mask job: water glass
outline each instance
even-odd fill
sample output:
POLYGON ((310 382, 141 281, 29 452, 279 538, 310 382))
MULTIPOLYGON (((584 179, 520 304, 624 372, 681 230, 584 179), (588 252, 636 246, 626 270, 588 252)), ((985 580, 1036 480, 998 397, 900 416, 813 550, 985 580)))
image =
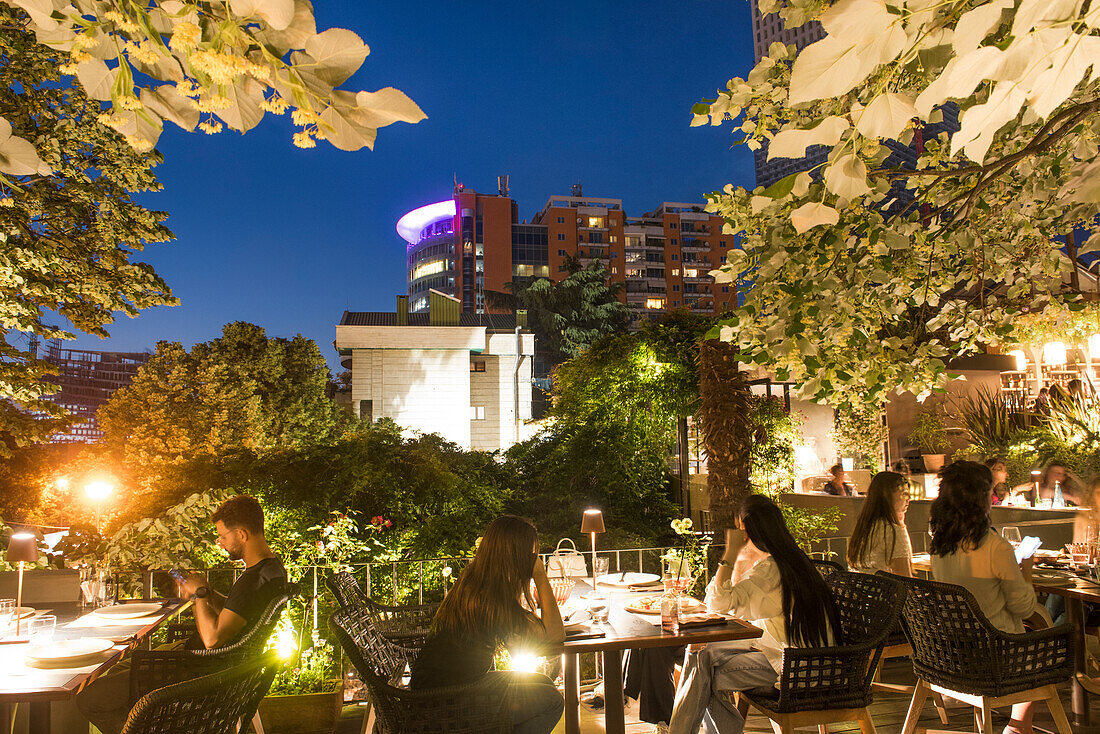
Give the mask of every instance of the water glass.
POLYGON ((96 572, 95 587, 95 602, 98 607, 106 606, 114 603, 114 580, 109 569, 101 569, 96 572))
POLYGON ((43 614, 32 618, 27 623, 28 634, 31 644, 43 645, 52 641, 56 627, 56 615, 43 614))
POLYGON ((1007 526, 1002 529, 1002 537, 1007 541, 1015 548, 1020 544, 1022 537, 1019 528, 1014 526, 1007 526))
POLYGON ((608 594, 593 594, 589 599, 589 610, 595 623, 600 624, 608 622, 610 600, 608 594))
POLYGON ((15 599, 0 599, 0 635, 5 634, 14 625, 15 617, 15 599))
POLYGON ((609 558, 597 556, 594 560, 594 574, 597 580, 601 577, 607 575, 609 570, 609 558))

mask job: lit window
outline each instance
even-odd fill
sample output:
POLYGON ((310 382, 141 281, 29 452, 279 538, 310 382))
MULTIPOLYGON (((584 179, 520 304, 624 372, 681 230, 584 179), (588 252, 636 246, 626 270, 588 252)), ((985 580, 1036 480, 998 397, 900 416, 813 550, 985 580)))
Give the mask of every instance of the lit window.
POLYGON ((645 304, 647 309, 663 309, 665 303, 664 299, 658 298, 648 298, 645 304))
POLYGON ((613 244, 617 243, 617 236, 615 235, 609 235, 608 239, 609 243, 613 244))
POLYGON ((611 268, 611 272, 613 275, 618 273, 617 267, 613 266, 611 268))
POLYGON ((671 275, 674 276, 679 276, 681 272, 677 269, 672 269, 671 271, 671 275))
POLYGON ((430 262, 424 263, 418 266, 413 270, 411 279, 416 280, 428 276, 440 273, 446 269, 447 260, 436 260, 430 262))
POLYGON ((603 226, 601 217, 588 217, 588 227, 601 227, 603 226))
POLYGON ((688 277, 692 278, 699 277, 699 271, 696 269, 689 269, 685 268, 683 272, 684 277, 688 277))
POLYGON ((470 372, 485 372, 486 368, 486 363, 483 361, 471 361, 470 366, 470 372))
POLYGON ((485 420, 485 408, 482 406, 471 406, 471 420, 485 420))

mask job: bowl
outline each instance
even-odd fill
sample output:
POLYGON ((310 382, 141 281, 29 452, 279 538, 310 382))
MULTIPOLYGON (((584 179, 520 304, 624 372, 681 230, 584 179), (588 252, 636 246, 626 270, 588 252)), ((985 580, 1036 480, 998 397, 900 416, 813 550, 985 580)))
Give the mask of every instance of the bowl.
POLYGON ((554 578, 549 580, 556 601, 559 605, 565 602, 569 598, 576 583, 575 579, 567 578, 554 578))

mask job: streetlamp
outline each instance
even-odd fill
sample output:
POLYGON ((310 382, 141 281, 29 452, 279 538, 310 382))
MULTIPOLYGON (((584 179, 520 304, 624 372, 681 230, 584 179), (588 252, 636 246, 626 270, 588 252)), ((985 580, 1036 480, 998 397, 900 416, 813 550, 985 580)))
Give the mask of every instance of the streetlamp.
POLYGON ((113 491, 113 485, 105 481, 94 481, 85 485, 85 492, 87 497, 95 503, 96 516, 95 523, 97 532, 103 533, 100 527, 100 519, 101 507, 103 500, 110 496, 113 491))

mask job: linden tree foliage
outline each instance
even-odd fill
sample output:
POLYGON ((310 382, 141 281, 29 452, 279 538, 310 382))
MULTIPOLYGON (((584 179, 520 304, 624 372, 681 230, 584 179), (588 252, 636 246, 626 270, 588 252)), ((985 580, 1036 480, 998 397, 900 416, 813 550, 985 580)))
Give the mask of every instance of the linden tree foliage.
POLYGON ((117 311, 133 318, 141 309, 176 303, 168 287, 148 264, 133 259, 147 244, 169 241, 173 235, 164 225, 165 213, 147 210, 133 201, 132 193, 160 189, 151 169, 161 160, 157 154, 138 154, 119 134, 98 124, 99 103, 89 100, 78 86, 61 85, 57 66, 65 59, 39 43, 19 25, 22 13, 0 4, 0 110, 7 118, 1 125, 0 157, 18 160, 20 148, 11 148, 12 139, 30 141, 32 153, 52 174, 31 166, 9 175, 17 190, 0 189, 0 429, 15 445, 43 439, 59 427, 56 421, 42 420, 41 415, 60 416, 59 407, 41 397, 55 389, 46 378, 53 369, 16 343, 20 333, 47 338, 75 339, 73 331, 56 324, 59 315, 78 331, 105 337, 117 311))
MULTIPOLYGON (((0 0, 25 12, 38 42, 63 54, 60 72, 76 77, 91 98, 109 104, 98 120, 121 133, 137 151, 152 150, 167 120, 189 131, 199 128, 213 135, 226 126, 243 133, 255 127, 267 113, 280 114, 290 110, 295 125, 294 144, 312 148, 320 138, 343 150, 372 149, 378 128, 400 121, 414 123, 426 118, 418 106, 401 91, 387 86, 374 92, 342 90, 341 86, 360 68, 370 50, 355 32, 337 27, 318 32, 310 0, 0 0)), ((11 139, 0 123, 0 175, 38 167, 25 140, 11 139)))
MULTIPOLYGON (((760 0, 761 12, 778 12, 789 27, 819 18, 827 36, 800 51, 777 42, 746 78, 735 78, 714 98, 695 105, 693 125, 733 122, 740 141, 755 150, 768 143, 768 157, 800 157, 811 144, 832 147, 818 175, 796 174, 755 192, 731 186, 710 196, 709 209, 727 218, 726 232, 741 234, 741 246, 715 274, 720 280, 750 283, 745 303, 725 324, 724 336, 737 342, 743 360, 776 368, 780 378, 797 380, 806 396, 838 405, 883 404, 892 390, 910 390, 923 397, 946 382, 945 360, 1007 341, 1017 315, 1074 299, 1063 292, 1063 277, 1072 267, 1053 238, 1094 217, 1100 197, 1100 3, 1081 0, 788 0, 760 0), (945 103, 957 105, 961 129, 952 136, 918 140, 919 159, 914 170, 883 168, 890 151, 883 138, 910 143, 925 123, 939 122, 945 103), (891 203, 893 181, 902 181, 914 200, 887 220, 881 212, 891 203)), ((1092 236, 1080 252, 1096 251, 1100 237, 1092 236)))

